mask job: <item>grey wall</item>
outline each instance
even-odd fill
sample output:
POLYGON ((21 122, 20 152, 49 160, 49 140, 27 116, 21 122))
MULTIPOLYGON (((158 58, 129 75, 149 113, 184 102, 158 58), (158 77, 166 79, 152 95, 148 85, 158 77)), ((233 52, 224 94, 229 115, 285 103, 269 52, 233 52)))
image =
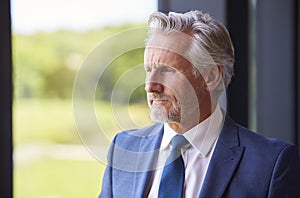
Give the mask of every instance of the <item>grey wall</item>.
POLYGON ((297 26, 295 25, 296 17, 295 0, 261 0, 257 2, 256 24, 257 46, 256 50, 257 64, 257 128, 259 132, 267 136, 276 137, 293 143, 297 143, 297 122, 297 105, 300 103, 297 100, 297 83, 299 76, 295 75, 297 70, 296 55, 297 50, 296 33, 297 26))
POLYGON ((201 10, 204 12, 208 12, 208 13, 224 23, 226 22, 226 10, 225 5, 226 1, 222 0, 158 0, 158 10, 164 12, 174 11, 179 12, 186 12, 192 10, 201 10))

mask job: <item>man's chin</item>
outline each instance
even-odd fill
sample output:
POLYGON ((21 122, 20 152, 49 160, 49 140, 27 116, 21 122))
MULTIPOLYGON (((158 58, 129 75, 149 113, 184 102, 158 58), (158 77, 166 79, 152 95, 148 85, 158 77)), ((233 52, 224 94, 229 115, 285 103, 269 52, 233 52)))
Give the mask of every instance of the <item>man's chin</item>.
POLYGON ((150 109, 150 116, 151 120, 158 122, 166 123, 167 122, 180 122, 180 113, 176 112, 172 112, 168 111, 167 110, 163 105, 152 105, 152 107, 150 109))
POLYGON ((168 118, 168 115, 166 109, 162 106, 156 105, 152 105, 150 109, 150 116, 151 120, 152 120, 156 122, 167 122, 168 118))

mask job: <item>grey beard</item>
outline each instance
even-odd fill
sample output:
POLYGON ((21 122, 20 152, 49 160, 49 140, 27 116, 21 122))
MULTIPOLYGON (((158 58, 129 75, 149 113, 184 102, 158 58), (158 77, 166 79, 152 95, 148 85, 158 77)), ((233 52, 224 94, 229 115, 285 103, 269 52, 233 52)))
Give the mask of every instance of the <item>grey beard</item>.
POLYGON ((162 122, 175 122, 180 123, 181 119, 181 112, 179 107, 173 109, 172 111, 168 112, 164 106, 157 105, 153 105, 151 108, 150 116, 153 121, 162 122))

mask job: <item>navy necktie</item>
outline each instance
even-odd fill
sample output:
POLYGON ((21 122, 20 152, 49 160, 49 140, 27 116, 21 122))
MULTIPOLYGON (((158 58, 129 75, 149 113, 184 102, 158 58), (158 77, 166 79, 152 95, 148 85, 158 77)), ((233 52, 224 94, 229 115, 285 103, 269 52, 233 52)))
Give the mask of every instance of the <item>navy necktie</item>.
POLYGON ((181 148, 188 143, 184 136, 180 135, 177 135, 172 138, 171 143, 172 145, 172 149, 164 167, 160 183, 159 189, 158 198, 181 198, 182 196, 184 185, 185 173, 185 169, 183 159, 181 155, 181 148))

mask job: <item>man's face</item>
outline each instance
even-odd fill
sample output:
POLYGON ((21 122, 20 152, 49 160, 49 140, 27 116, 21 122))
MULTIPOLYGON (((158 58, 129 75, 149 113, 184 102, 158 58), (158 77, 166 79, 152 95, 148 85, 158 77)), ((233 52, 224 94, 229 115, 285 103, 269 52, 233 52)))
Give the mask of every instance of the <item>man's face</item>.
POLYGON ((205 84, 201 75, 195 76, 192 64, 179 54, 165 49, 146 47, 144 59, 146 74, 146 84, 145 89, 147 93, 148 103, 151 110, 151 118, 155 121, 173 123, 180 123, 195 120, 194 122, 199 121, 200 113, 200 109, 204 91, 205 93, 205 84))

